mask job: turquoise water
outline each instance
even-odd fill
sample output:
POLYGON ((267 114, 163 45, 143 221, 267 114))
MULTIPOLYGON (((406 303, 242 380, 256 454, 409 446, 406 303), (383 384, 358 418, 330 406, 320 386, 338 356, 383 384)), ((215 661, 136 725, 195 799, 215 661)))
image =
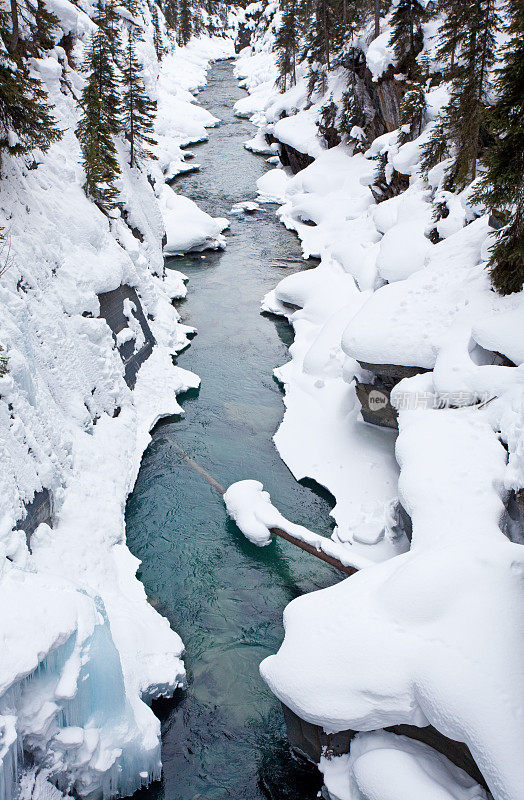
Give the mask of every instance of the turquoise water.
POLYGON ((154 709, 162 721, 164 779, 139 795, 168 800, 290 798, 304 800, 315 797, 321 784, 318 773, 290 758, 279 705, 261 680, 258 670, 259 661, 278 648, 283 636, 282 613, 287 603, 299 594, 334 583, 340 576, 328 566, 280 540, 261 550, 250 544, 228 520, 220 496, 180 456, 175 445, 181 447, 224 485, 245 477, 261 480, 284 515, 329 536, 330 499, 296 482, 278 456, 271 439, 283 415, 282 394, 272 375, 273 368, 286 360, 292 333, 286 322, 259 315, 261 297, 290 271, 306 268, 297 239, 279 223, 271 206, 253 215, 234 216, 229 213, 233 203, 256 198, 255 180, 268 168, 263 159, 244 150, 243 143, 255 133, 250 123, 233 117, 232 104, 243 95, 234 78, 232 62, 220 62, 211 67, 209 83, 198 99, 223 122, 210 132, 210 142, 194 148, 201 171, 180 179, 175 186, 210 213, 231 219, 226 251, 171 259, 167 264, 183 271, 190 277, 188 299, 178 305, 184 321, 200 330, 191 347, 178 357, 178 363, 202 376, 201 390, 182 399, 186 417, 164 421, 156 427, 126 511, 128 546, 143 562, 139 574, 151 601, 181 635, 185 644, 188 687, 172 700, 159 702, 154 709))

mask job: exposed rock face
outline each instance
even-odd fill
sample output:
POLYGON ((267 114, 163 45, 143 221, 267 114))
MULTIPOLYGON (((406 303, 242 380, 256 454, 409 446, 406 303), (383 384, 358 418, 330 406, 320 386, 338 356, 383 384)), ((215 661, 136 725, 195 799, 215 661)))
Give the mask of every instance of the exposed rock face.
POLYGON ((109 292, 98 294, 100 305, 100 317, 104 318, 112 331, 114 339, 125 367, 125 379, 128 386, 134 388, 139 368, 152 352, 155 340, 145 316, 139 299, 135 289, 127 285, 122 285, 116 289, 109 292), (128 298, 134 305, 133 315, 139 323, 145 342, 136 352, 134 338, 119 344, 116 335, 129 326, 129 321, 124 312, 124 302, 128 298))
POLYGON ((361 412, 364 420, 369 423, 384 427, 398 429, 398 415, 396 410, 390 403, 391 390, 400 380, 428 371, 424 368, 389 364, 375 364, 359 361, 360 365, 367 371, 374 373, 375 379, 373 383, 365 383, 357 382, 356 387, 357 396, 361 405, 361 412))
POLYGON ((398 129, 400 122, 400 104, 403 94, 403 83, 394 79, 394 71, 392 66, 375 82, 372 74, 365 64, 365 59, 356 59, 347 65, 351 72, 354 82, 353 93, 357 103, 364 113, 365 119, 364 129, 369 142, 386 132, 398 129))
POLYGON ((45 523, 53 528, 53 519, 52 496, 51 492, 46 487, 40 491, 35 493, 33 500, 29 503, 25 505, 26 515, 22 520, 17 521, 15 528, 22 530, 26 533, 26 540, 28 548, 30 549, 30 540, 32 535, 36 529, 41 523, 45 523))
POLYGON ((237 36, 234 43, 235 53, 239 54, 241 50, 250 45, 253 31, 250 27, 243 22, 241 22, 238 29, 237 36))
POLYGON ((356 381, 356 391, 357 397, 361 405, 361 410, 362 416, 365 422, 388 428, 398 429, 398 417, 396 409, 391 406, 390 399, 390 389, 379 381, 373 384, 364 383, 356 381))
POLYGON ((509 494, 505 503, 506 509, 503 519, 501 523, 501 527, 506 536, 512 541, 519 544, 524 544, 524 490, 520 489, 517 493, 513 489, 509 494))
MULTIPOLYGON (((326 734, 321 727, 305 721, 299 717, 290 709, 282 705, 289 742, 292 748, 300 756, 307 758, 315 763, 319 763, 321 755, 329 754, 337 756, 349 752, 351 742, 358 731, 348 730, 339 732, 335 734, 326 734)), ((421 728, 411 725, 402 724, 385 728, 389 732, 404 736, 425 743, 444 755, 453 763, 462 769, 483 786, 487 788, 486 783, 471 754, 467 745, 447 738, 432 726, 421 728)))
POLYGON ((404 191, 409 187, 409 176, 401 174, 397 170, 393 170, 393 173, 388 183, 386 180, 375 180, 375 183, 369 187, 377 204, 383 201, 398 195, 404 191))
POLYGON ((297 174, 297 173, 311 164, 314 160, 314 158, 306 154, 299 152, 289 145, 281 142, 271 134, 266 134, 266 139, 269 144, 278 143, 280 150, 280 160, 283 166, 288 167, 292 170, 293 174, 297 174))

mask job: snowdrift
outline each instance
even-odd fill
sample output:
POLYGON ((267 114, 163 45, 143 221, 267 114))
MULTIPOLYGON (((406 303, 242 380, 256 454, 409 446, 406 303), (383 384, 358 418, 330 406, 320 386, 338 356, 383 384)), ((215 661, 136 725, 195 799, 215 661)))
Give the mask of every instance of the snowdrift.
MULTIPOLYGON (((264 21, 251 49, 241 52, 236 71, 251 95, 238 103, 238 111, 260 127, 252 146, 259 150, 266 134, 316 160, 296 174, 278 165, 259 182, 260 201, 278 201, 281 221, 300 236, 305 257, 319 257, 319 267, 283 279, 263 300, 262 310, 287 317, 296 332, 288 363, 274 371, 285 390, 285 417, 275 436, 276 446, 297 479, 312 477, 336 497, 334 542, 368 564, 359 573, 330 588, 295 599, 284 613, 285 639, 278 653, 262 662, 261 673, 275 694, 300 717, 329 731, 360 730, 347 755, 321 760, 328 795, 335 800, 487 797, 483 788, 439 754, 394 735, 368 732, 395 724, 434 725, 443 735, 467 743, 496 800, 521 800, 524 777, 519 749, 523 740, 524 672, 523 664, 522 519, 514 498, 524 485, 524 379, 521 342, 523 294, 500 297, 491 290, 485 267, 492 238, 488 215, 468 203, 468 192, 446 196, 449 215, 436 222, 439 244, 432 244, 427 234, 434 227, 432 201, 443 175, 442 164, 431 172, 427 183, 418 173, 426 129, 416 141, 399 144, 397 130, 378 137, 364 155, 345 142, 326 151, 314 128, 324 101, 340 102, 345 74, 333 69, 326 93, 307 100, 306 69, 297 66, 297 84, 281 95, 274 89, 275 57, 273 50, 275 24, 264 21), (382 397, 398 420, 399 433, 363 423, 355 381, 373 384, 382 369, 410 374, 382 397), (379 156, 388 182, 396 169, 408 188, 377 204, 371 188, 379 156), (410 528, 394 512, 399 506, 410 528)), ((366 51, 372 78, 376 81, 392 63, 388 26, 366 51)), ((251 508, 236 509, 241 523, 258 527, 274 517, 259 499, 251 497, 251 508)), ((446 87, 427 91, 429 126, 448 98, 446 87)))
MULTIPOLYGON (((157 160, 142 171, 128 168, 126 144, 119 143, 121 211, 107 217, 84 195, 80 148, 74 133, 79 114, 76 101, 85 80, 59 45, 31 63, 46 88, 64 136, 29 168, 23 158, 3 158, 0 198, 0 224, 6 233, 8 258, 0 283, 0 342, 2 359, 0 373, 0 640, 4 643, 0 669, 0 798, 60 796, 59 792, 106 798, 129 794, 160 776, 160 725, 149 706, 152 698, 170 694, 185 681, 182 640, 147 602, 145 591, 135 576, 139 563, 125 547, 124 512, 152 426, 164 414, 182 413, 176 394, 198 385, 198 376, 174 366, 171 356, 187 345, 189 329, 181 324, 171 299, 185 295, 184 276, 171 269, 164 273, 162 243, 166 222, 162 214, 172 198, 173 225, 193 235, 177 244, 177 251, 221 243, 219 224, 164 185, 164 173, 183 160, 181 145, 200 139, 216 120, 197 106, 192 92, 204 83, 208 59, 231 54, 231 39, 194 39, 184 51, 178 48, 159 65, 155 54, 151 13, 143 7, 144 38, 139 47, 149 94, 159 102, 157 160), (125 323, 114 334, 101 316, 99 297, 123 287, 137 300, 125 299, 119 313, 125 323), (151 329, 150 354, 140 368, 132 391, 120 352, 139 354, 145 343, 142 318, 151 329), (48 497, 48 520, 38 525, 24 520, 34 496, 48 497)), ((67 0, 52 0, 46 5, 60 17, 61 34, 71 32, 77 37, 72 62, 81 63, 86 36, 94 26, 87 14, 67 0)))

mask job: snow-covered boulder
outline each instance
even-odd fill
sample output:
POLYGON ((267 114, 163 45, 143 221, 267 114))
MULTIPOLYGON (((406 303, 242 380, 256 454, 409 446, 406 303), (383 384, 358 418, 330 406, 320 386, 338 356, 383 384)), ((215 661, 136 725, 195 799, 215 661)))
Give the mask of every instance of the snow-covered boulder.
POLYGON ((224 218, 214 218, 203 211, 190 199, 173 191, 170 187, 164 186, 160 198, 160 204, 166 232, 167 241, 164 247, 164 255, 178 255, 190 251, 199 251, 207 249, 218 249, 225 246, 225 239, 222 233, 228 226, 228 220, 224 218))

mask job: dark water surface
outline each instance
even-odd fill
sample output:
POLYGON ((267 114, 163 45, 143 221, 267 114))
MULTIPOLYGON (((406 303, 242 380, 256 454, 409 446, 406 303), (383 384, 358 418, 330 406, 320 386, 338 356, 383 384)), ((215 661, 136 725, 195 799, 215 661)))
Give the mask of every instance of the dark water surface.
POLYGON ((144 456, 136 487, 127 504, 127 545, 143 562, 139 573, 151 601, 181 635, 186 646, 187 689, 154 708, 162 719, 164 782, 141 792, 141 798, 175 800, 257 800, 266 796, 307 800, 316 796, 320 783, 317 773, 296 763, 288 753, 280 707, 258 675, 260 660, 277 649, 282 639, 282 611, 295 596, 336 582, 338 573, 281 540, 261 550, 250 544, 228 520, 220 496, 180 458, 175 442, 224 485, 247 477, 261 480, 282 512, 293 520, 329 535, 329 500, 296 483, 275 450, 271 439, 283 415, 282 395, 271 371, 287 359, 287 347, 292 339, 288 325, 259 314, 261 297, 287 273, 304 268, 298 240, 279 223, 271 206, 253 215, 229 215, 232 204, 256 197, 256 180, 267 168, 265 161, 242 148, 255 131, 248 122, 233 117, 233 103, 243 95, 234 78, 232 62, 218 62, 210 71, 208 84, 198 99, 223 122, 210 132, 210 142, 194 148, 201 171, 180 179, 175 186, 209 213, 231 219, 226 251, 172 259, 167 263, 189 275, 189 296, 179 307, 184 320, 200 330, 191 347, 178 357, 178 364, 199 374, 203 382, 199 394, 183 399, 186 417, 160 423, 144 456))

